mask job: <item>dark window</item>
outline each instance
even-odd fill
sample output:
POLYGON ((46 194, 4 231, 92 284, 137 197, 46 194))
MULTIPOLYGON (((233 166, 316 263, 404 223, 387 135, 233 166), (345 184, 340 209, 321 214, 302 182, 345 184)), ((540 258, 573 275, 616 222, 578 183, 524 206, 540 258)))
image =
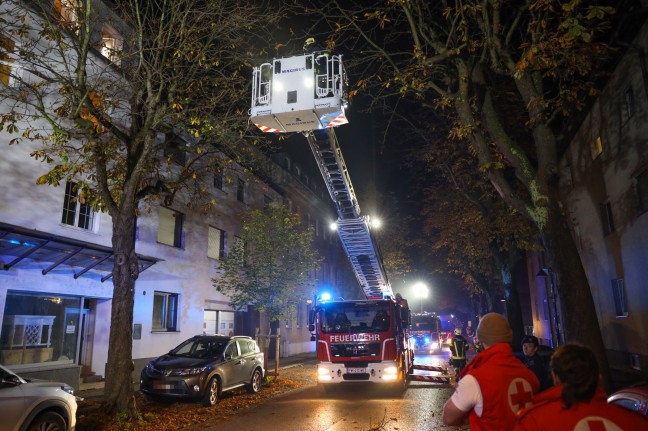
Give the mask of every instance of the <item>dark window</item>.
POLYGON ((187 154, 185 150, 186 143, 178 138, 172 138, 167 144, 165 149, 164 154, 168 159, 174 162, 179 165, 184 166, 186 163, 187 154))
POLYGON ((238 180, 237 187, 237 200, 241 202, 245 202, 245 181, 239 178, 238 180))
POLYGON ((601 204, 601 215, 603 227, 603 232, 605 236, 606 236, 615 231, 614 223, 613 219, 612 206, 610 202, 606 202, 608 203, 601 204))
POLYGON ((613 280, 612 281, 612 290, 615 306, 616 317, 628 317, 628 312, 626 298, 624 288, 624 282, 623 278, 618 278, 613 280))
POLYGON ((66 187, 63 206, 62 218, 61 222, 71 226, 75 226, 83 229, 92 230, 94 214, 91 208, 87 203, 83 203, 81 198, 79 195, 78 184, 73 182, 67 182, 66 187))
POLYGON ((223 189, 223 173, 219 171, 216 171, 214 174, 214 180, 213 184, 215 188, 217 188, 221 190, 223 189))
POLYGON ((177 331, 177 325, 178 294, 154 291, 154 297, 152 327, 152 331, 177 331))

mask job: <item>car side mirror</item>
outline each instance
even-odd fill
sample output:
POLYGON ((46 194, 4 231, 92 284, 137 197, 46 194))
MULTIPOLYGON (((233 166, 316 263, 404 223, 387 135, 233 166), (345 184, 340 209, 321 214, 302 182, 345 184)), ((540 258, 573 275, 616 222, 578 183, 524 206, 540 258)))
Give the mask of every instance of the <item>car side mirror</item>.
POLYGON ((4 385, 10 385, 15 386, 19 384, 20 380, 18 376, 12 374, 8 374, 2 378, 1 383, 4 385))
POLYGON ((233 354, 231 353, 225 353, 224 355, 224 359, 227 360, 231 360, 233 358, 233 354))

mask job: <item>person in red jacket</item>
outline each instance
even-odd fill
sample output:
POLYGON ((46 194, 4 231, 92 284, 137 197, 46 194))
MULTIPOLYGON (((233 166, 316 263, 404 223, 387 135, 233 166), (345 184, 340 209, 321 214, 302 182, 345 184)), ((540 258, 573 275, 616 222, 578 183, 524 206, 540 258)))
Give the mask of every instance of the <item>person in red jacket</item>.
POLYGON ((509 323, 504 316, 496 313, 487 313, 480 321, 476 331, 479 338, 485 349, 474 357, 461 372, 461 377, 451 398, 445 403, 442 417, 444 425, 460 425, 469 420, 471 431, 508 431, 513 429, 517 412, 523 408, 530 406, 533 395, 539 391, 539 382, 535 374, 531 371, 514 356, 511 345, 512 333, 509 323))
POLYGON ((525 409, 518 413, 515 431, 551 430, 556 431, 600 430, 629 431, 648 430, 648 418, 628 409, 606 402, 606 396, 599 383, 599 368, 594 354, 589 348, 574 344, 568 344, 559 348, 554 354, 551 360, 551 371, 555 386, 542 392, 533 399, 533 406, 525 409))

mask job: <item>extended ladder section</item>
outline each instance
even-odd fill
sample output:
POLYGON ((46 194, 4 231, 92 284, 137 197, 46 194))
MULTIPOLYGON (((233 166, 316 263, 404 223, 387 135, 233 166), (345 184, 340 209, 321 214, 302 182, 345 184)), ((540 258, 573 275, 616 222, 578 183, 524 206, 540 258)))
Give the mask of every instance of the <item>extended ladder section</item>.
POLYGON ((330 129, 310 131, 305 133, 330 195, 335 204, 338 215, 337 228, 339 237, 352 265, 357 279, 362 287, 367 298, 378 298, 391 297, 392 293, 382 261, 379 250, 371 230, 370 220, 366 217, 361 215, 360 210, 355 194, 334 130, 330 129))
POLYGON ((339 237, 351 263, 357 279, 367 298, 384 298, 393 296, 376 242, 372 234, 368 216, 362 216, 333 127, 348 123, 344 111, 346 104, 346 76, 342 62, 342 56, 324 52, 319 52, 273 60, 253 69, 250 120, 262 131, 268 133, 302 132, 306 136, 338 213, 337 229, 339 237))

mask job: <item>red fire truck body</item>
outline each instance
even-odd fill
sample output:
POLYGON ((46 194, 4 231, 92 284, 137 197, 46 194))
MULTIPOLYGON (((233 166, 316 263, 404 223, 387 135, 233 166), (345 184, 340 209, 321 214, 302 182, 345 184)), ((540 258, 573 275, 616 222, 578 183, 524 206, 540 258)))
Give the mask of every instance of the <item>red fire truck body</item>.
POLYGON ((414 346, 408 330, 410 323, 410 312, 405 301, 398 301, 394 299, 381 300, 335 301, 321 303, 314 310, 314 323, 310 328, 315 331, 318 363, 318 382, 326 385, 347 382, 368 382, 394 384, 404 384, 408 375, 412 370, 414 358, 414 346))

